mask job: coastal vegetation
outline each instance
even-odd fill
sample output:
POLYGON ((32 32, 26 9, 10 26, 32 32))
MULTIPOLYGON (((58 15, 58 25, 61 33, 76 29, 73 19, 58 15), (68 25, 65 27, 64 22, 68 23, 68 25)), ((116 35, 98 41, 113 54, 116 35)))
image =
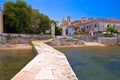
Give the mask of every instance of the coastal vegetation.
POLYGON ((112 27, 108 27, 107 30, 107 36, 113 36, 113 33, 118 34, 118 30, 112 27), (109 31, 111 34, 108 34, 109 31))
POLYGON ((7 35, 6 37, 6 41, 7 43, 11 41, 12 39, 10 35, 7 35))
POLYGON ((20 0, 12 1, 10 0, 6 2, 5 1, 3 10, 4 12, 4 32, 7 33, 15 33, 30 34, 39 34, 44 33, 47 31, 45 30, 50 30, 50 20, 48 16, 43 14, 44 13, 41 13, 37 10, 33 9, 32 6, 28 5, 24 0, 20 0))
POLYGON ((51 24, 53 22, 55 25, 55 35, 62 35, 62 28, 58 27, 55 21, 53 20, 51 20, 51 24))

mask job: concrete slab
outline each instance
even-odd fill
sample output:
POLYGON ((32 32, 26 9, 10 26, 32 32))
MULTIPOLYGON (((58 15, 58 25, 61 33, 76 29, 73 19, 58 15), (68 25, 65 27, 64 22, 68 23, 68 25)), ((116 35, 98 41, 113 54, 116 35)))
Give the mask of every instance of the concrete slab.
POLYGON ((38 55, 23 68, 18 74, 14 76, 11 80, 78 80, 69 63, 67 60, 67 59, 64 54, 49 46, 42 42, 35 41, 31 43, 36 46, 34 46, 38 53, 38 55))
POLYGON ((54 80, 54 76, 51 68, 47 67, 48 68, 42 68, 37 75, 36 74, 35 80, 54 80))

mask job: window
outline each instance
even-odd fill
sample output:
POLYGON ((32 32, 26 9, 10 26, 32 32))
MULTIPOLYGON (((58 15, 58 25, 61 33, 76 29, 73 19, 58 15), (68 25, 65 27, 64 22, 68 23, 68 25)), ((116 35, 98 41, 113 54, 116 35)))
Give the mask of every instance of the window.
POLYGON ((107 25, 107 29, 108 28, 111 26, 107 25))
POLYGON ((115 28, 115 25, 113 25, 113 28, 115 28))
POLYGON ((89 28, 87 25, 87 30, 89 28))
POLYGON ((94 32, 93 35, 97 35, 97 32, 94 32))
POLYGON ((97 27, 96 23, 95 25, 95 29, 97 27))
POLYGON ((89 28, 91 28, 91 25, 89 25, 89 28))
POLYGON ((91 37, 91 32, 90 35, 91 37))

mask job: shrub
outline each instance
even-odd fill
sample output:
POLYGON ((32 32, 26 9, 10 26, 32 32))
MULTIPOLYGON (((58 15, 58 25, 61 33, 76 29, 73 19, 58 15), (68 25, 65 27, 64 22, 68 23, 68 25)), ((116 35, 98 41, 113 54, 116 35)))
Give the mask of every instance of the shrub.
POLYGON ((7 43, 11 41, 12 39, 10 35, 7 35, 6 38, 7 43))

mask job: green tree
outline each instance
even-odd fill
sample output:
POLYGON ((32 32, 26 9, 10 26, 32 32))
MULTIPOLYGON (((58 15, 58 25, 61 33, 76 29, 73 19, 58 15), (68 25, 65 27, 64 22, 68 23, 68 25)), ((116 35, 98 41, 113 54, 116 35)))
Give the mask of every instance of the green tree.
POLYGON ((31 24, 30 19, 30 14, 32 9, 31 6, 27 5, 26 1, 25 3, 24 0, 16 0, 16 2, 9 1, 4 3, 4 20, 5 32, 12 33, 29 33, 28 29, 31 24))
POLYGON ((40 15, 40 13, 38 11, 34 10, 32 10, 30 20, 32 24, 33 25, 29 26, 29 32, 32 33, 37 34, 38 32, 39 25, 41 21, 39 17, 40 15))
POLYGON ((4 32, 11 33, 26 33, 37 34, 44 33, 47 31, 45 30, 50 30, 50 20, 48 16, 41 13, 38 13, 40 12, 34 9, 25 2, 23 1, 25 0, 16 0, 16 2, 14 2, 10 0, 10 1, 5 2, 4 5, 4 25, 5 29, 4 27, 4 32))
POLYGON ((118 33, 118 30, 112 27, 108 27, 110 28, 107 28, 107 32, 111 32, 111 34, 114 33, 118 33))
POLYGON ((45 33, 47 31, 45 30, 50 30, 50 20, 48 16, 41 13, 39 17, 40 19, 40 23, 38 28, 38 32, 41 33, 45 33))
POLYGON ((88 18, 88 20, 95 20, 93 19, 95 18, 92 17, 88 18))
POLYGON ((51 24, 53 21, 55 25, 55 35, 62 35, 62 28, 58 27, 55 21, 53 20, 51 20, 51 24))
POLYGON ((107 35, 106 36, 112 37, 114 32, 115 33, 118 35, 118 30, 112 27, 108 27, 110 28, 107 28, 107 35), (108 32, 111 32, 111 34, 108 34, 108 32))
POLYGON ((80 20, 76 20, 73 22, 80 22, 80 20))
POLYGON ((57 26, 55 26, 55 35, 62 35, 62 28, 61 28, 57 26))

